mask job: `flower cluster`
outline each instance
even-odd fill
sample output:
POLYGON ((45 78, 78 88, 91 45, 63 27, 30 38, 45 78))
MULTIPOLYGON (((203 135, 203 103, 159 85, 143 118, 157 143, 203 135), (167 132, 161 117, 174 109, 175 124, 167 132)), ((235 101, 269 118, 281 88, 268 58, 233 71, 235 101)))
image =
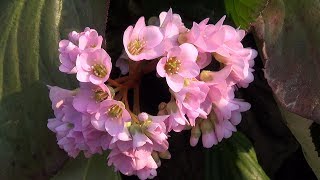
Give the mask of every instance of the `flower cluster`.
POLYGON ((67 152, 69 156, 75 157, 82 151, 86 157, 109 150, 108 165, 113 165, 115 170, 127 175, 136 175, 141 179, 154 178, 157 174, 156 170, 161 164, 161 159, 170 159, 168 133, 172 131, 178 132, 191 128, 190 144, 195 147, 202 133, 202 145, 208 149, 225 138, 229 138, 236 129, 241 120, 241 112, 247 111, 250 107, 248 103, 236 98, 233 92, 239 87, 247 87, 249 83, 253 81, 252 68, 257 52, 252 49, 243 47, 241 41, 245 34, 243 30, 235 29, 227 25, 223 25, 224 17, 216 24, 208 24, 209 19, 204 20, 198 24, 194 22, 191 29, 186 28, 178 14, 173 14, 171 9, 167 12, 162 12, 159 16, 159 26, 146 25, 144 17, 140 18, 134 26, 130 26, 124 31, 123 42, 125 55, 121 56, 116 64, 121 70, 122 74, 130 73, 129 75, 120 77, 114 80, 109 78, 112 68, 111 58, 102 47, 103 39, 94 29, 86 28, 80 33, 74 31, 70 33, 67 40, 60 40, 59 47, 60 71, 69 74, 75 74, 79 84, 79 89, 69 90, 49 86, 50 91, 49 95, 52 102, 52 108, 56 117, 48 120, 48 128, 56 134, 58 145, 67 152), (171 101, 159 104, 159 113, 155 116, 140 111, 139 102, 139 78, 150 71, 150 67, 161 77, 166 79, 171 95, 171 101), (220 67, 215 71, 203 70, 210 65, 212 61, 220 62, 220 67), (128 98, 128 89, 133 89, 134 93, 132 112, 128 98))
POLYGON ((146 26, 143 17, 139 19, 135 26, 128 27, 124 34, 123 43, 129 58, 135 61, 159 59, 156 69, 159 76, 165 78, 173 98, 167 103, 162 103, 159 108, 159 114, 170 116, 166 119, 167 131, 172 131, 179 132, 188 126, 192 126, 192 134, 190 140, 192 146, 196 145, 202 133, 202 142, 204 147, 211 147, 219 142, 224 138, 229 138, 236 129, 235 126, 239 124, 241 120, 241 112, 246 111, 250 108, 250 104, 234 97, 234 91, 239 87, 247 87, 249 83, 253 81, 253 71, 254 59, 257 55, 256 51, 250 48, 244 48, 241 41, 246 33, 242 30, 236 29, 223 23, 225 16, 220 19, 216 24, 208 24, 209 18, 205 19, 198 24, 194 22, 191 29, 187 29, 178 14, 173 14, 171 9, 167 12, 162 12, 159 17, 160 21, 160 26, 146 26), (218 71, 201 70, 209 65, 212 61, 216 61, 220 63, 220 67, 218 71))

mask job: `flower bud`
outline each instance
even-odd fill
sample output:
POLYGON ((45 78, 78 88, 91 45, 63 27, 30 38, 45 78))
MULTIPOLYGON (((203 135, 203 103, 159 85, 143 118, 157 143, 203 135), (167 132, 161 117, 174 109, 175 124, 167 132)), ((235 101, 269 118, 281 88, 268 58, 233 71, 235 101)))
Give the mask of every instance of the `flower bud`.
POLYGON ((212 131, 213 131, 213 125, 211 121, 207 119, 203 120, 200 124, 200 128, 202 133, 208 133, 212 131))
POLYGON ((196 124, 191 130, 190 144, 192 147, 196 146, 198 142, 201 135, 201 131, 199 125, 199 123, 196 123, 196 124))
POLYGON ((171 155, 169 151, 167 150, 163 152, 159 152, 159 154, 158 154, 160 158, 165 159, 171 159, 171 155))
POLYGON ((151 155, 154 160, 159 168, 161 166, 161 162, 160 158, 158 154, 158 153, 159 152, 153 151, 151 155))
POLYGON ((207 148, 211 148, 212 146, 217 144, 218 142, 218 141, 215 134, 213 130, 211 132, 207 132, 202 134, 202 141, 203 147, 207 148))
POLYGON ((145 121, 149 119, 149 115, 147 113, 143 112, 138 115, 138 119, 141 121, 145 121))
POLYGON ((158 108, 159 112, 160 110, 164 110, 166 108, 167 104, 165 102, 161 102, 158 106, 158 108))

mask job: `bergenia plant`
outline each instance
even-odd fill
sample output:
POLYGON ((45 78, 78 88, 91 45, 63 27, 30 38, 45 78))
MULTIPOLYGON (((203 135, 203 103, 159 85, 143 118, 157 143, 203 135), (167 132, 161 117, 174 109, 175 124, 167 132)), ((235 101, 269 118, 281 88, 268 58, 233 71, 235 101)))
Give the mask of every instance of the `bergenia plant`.
POLYGON ((225 16, 215 24, 210 24, 208 18, 198 23, 194 22, 190 29, 186 28, 180 16, 170 10, 159 15, 159 26, 151 25, 146 25, 144 17, 139 18, 136 24, 127 28, 124 32, 123 39, 124 53, 115 65, 120 68, 123 75, 115 79, 111 79, 112 63, 111 58, 102 47, 103 38, 93 29, 85 28, 83 32, 71 32, 66 40, 61 40, 59 44, 60 71, 69 74, 75 74, 79 84, 79 88, 72 90, 67 90, 53 86, 49 86, 52 105, 55 117, 48 120, 48 128, 56 134, 58 145, 72 157, 77 157, 81 151, 88 158, 94 154, 110 151, 107 164, 125 175, 136 175, 141 179, 154 178, 157 174, 157 169, 161 164, 161 159, 170 159, 168 138, 171 131, 178 132, 185 130, 191 130, 190 145, 195 147, 201 137, 204 148, 210 148, 223 140, 232 136, 241 120, 241 113, 250 109, 250 104, 235 97, 235 91, 240 87, 247 87, 249 83, 253 81, 252 69, 257 52, 253 49, 243 47, 241 42, 246 32, 223 24, 225 16), (151 114, 140 110, 139 84, 142 77, 155 70, 159 78, 165 78, 171 97, 171 101, 160 103, 158 114, 151 114), (212 70, 209 65, 213 63, 220 64, 219 68, 212 70), (131 88, 135 93, 132 99, 128 98, 128 92, 131 88))

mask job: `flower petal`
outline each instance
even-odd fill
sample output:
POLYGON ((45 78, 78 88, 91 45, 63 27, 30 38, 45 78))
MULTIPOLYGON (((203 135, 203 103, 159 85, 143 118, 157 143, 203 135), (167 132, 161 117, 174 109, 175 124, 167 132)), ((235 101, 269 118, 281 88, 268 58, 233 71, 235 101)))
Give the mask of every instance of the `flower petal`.
POLYGON ((184 78, 177 74, 176 75, 166 76, 166 80, 168 85, 174 92, 178 92, 183 88, 184 78))

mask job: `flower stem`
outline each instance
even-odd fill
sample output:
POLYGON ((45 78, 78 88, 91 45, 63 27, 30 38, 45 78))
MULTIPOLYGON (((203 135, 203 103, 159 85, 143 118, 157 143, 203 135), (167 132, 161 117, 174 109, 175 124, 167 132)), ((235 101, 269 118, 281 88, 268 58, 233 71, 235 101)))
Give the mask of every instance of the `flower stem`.
POLYGON ((135 114, 139 114, 140 112, 140 95, 139 97, 140 93, 140 86, 138 85, 134 87, 134 100, 133 111, 135 114))
POLYGON ((115 81, 119 83, 122 83, 129 79, 129 76, 122 76, 124 77, 120 77, 114 80, 115 81))
POLYGON ((107 81, 110 85, 117 87, 121 87, 124 86, 120 84, 114 80, 113 81, 110 77, 107 81))

